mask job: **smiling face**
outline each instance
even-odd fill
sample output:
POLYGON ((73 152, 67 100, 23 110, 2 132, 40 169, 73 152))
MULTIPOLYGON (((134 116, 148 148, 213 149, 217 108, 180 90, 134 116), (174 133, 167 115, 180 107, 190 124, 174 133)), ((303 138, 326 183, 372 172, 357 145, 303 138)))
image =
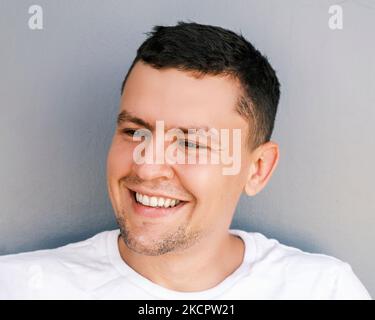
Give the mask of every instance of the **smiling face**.
MULTIPOLYGON (((240 87, 236 81, 228 77, 207 75, 197 79, 189 73, 172 68, 158 70, 139 61, 134 67, 127 80, 121 100, 119 112, 127 115, 117 126, 107 160, 107 178, 109 194, 121 231, 122 237, 128 248, 139 253, 149 255, 158 255, 191 247, 204 237, 212 238, 227 234, 238 200, 247 180, 250 162, 250 154, 245 145, 249 128, 247 121, 236 112, 235 108, 240 92, 240 87), (197 128, 204 127, 220 129, 241 129, 241 167, 237 175, 223 175, 223 164, 175 164, 137 163, 133 158, 134 149, 141 143, 133 140, 131 135, 134 130, 144 129, 147 123, 154 126, 157 120, 163 120, 166 128, 197 128), (164 208, 149 207, 156 204, 165 207, 172 202, 166 202, 158 198, 179 200, 177 206, 164 208), (141 194, 146 205, 137 203, 141 194), (148 205, 144 200, 148 196, 148 205)), ((154 149, 161 147, 153 137, 154 149)), ((207 145, 208 153, 216 152, 207 145)))

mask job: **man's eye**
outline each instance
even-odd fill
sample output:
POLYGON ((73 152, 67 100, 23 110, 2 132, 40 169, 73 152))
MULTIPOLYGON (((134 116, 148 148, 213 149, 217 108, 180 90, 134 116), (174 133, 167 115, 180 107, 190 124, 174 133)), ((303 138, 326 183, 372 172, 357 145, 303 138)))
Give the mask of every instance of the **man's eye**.
POLYGON ((181 146, 191 149, 205 149, 206 147, 187 140, 180 140, 179 142, 180 146, 181 146))
POLYGON ((122 133, 131 137, 140 137, 145 136, 145 134, 142 130, 138 129, 124 129, 120 131, 122 132, 122 133))
POLYGON ((124 129, 120 131, 122 132, 121 133, 131 136, 133 136, 133 135, 135 131, 136 130, 128 129, 124 129))

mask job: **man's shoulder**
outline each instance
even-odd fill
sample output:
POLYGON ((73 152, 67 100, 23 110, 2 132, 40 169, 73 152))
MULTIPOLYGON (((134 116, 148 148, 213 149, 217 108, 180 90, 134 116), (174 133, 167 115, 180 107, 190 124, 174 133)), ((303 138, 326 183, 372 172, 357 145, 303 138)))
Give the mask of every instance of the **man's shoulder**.
POLYGON ((297 247, 281 243, 276 239, 268 237, 261 233, 257 232, 249 232, 243 231, 249 242, 254 245, 254 263, 264 262, 275 267, 286 267, 294 272, 299 271, 305 273, 309 271, 318 271, 318 269, 337 271, 338 268, 342 268, 346 263, 339 259, 330 255, 320 253, 316 253, 304 251, 297 247))
POLYGON ((32 268, 36 266, 55 267, 57 266, 61 268, 72 268, 81 265, 83 260, 89 263, 93 260, 99 260, 106 252, 106 241, 109 236, 117 232, 117 230, 112 230, 110 231, 104 231, 84 240, 67 244, 53 249, 46 249, 0 256, 0 271, 9 268, 13 271, 25 271, 25 268, 32 268))
POLYGON ((296 247, 284 244, 275 239, 267 237, 261 233, 255 232, 238 231, 246 241, 252 256, 250 266, 253 272, 263 279, 267 279, 275 283, 279 281, 287 283, 289 287, 298 287, 303 288, 311 292, 315 292, 317 297, 328 298, 346 297, 353 298, 369 298, 368 294, 348 263, 330 255, 319 253, 313 253, 302 250, 296 247))
POLYGON ((59 298, 63 297, 70 298, 80 298, 85 297, 85 291, 79 288, 88 288, 100 285, 101 279, 97 279, 97 274, 106 274, 105 272, 111 264, 110 263, 107 252, 107 242, 115 243, 117 230, 101 232, 92 237, 85 240, 69 244, 53 249, 48 249, 1 256, 0 259, 0 299, 7 299, 52 298, 59 298))

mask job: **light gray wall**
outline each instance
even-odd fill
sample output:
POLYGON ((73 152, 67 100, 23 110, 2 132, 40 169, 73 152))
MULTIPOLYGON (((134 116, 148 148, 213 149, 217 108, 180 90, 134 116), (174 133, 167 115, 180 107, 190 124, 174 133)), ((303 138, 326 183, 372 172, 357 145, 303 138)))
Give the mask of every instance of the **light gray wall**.
POLYGON ((242 33, 268 56, 278 73, 282 84, 282 96, 273 139, 280 144, 281 156, 278 168, 266 189, 254 198, 241 198, 232 227, 261 232, 286 244, 296 246, 304 250, 332 255, 350 263, 371 294, 375 297, 375 267, 374 230, 375 195, 373 190, 375 154, 374 146, 375 92, 375 47, 373 35, 375 28, 375 1, 340 1, 344 11, 344 30, 331 30, 328 26, 328 7, 336 2, 327 0, 241 1, 194 0, 182 1, 81 1, 26 1, 0 0, 0 156, 0 254, 5 254, 54 247, 89 237, 100 231, 116 227, 106 189, 105 162, 118 106, 121 81, 147 31, 155 24, 175 24, 177 20, 187 20, 223 26, 242 33), (34 32, 28 28, 28 7, 38 3, 44 10, 44 30, 34 32))

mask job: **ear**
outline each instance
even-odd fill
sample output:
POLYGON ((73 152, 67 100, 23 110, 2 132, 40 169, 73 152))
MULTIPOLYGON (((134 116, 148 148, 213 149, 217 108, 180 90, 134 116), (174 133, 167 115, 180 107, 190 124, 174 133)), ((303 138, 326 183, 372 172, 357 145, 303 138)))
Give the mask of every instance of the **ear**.
POLYGON ((279 159, 279 148, 277 144, 271 141, 270 141, 257 148, 254 152, 249 169, 248 179, 245 185, 245 191, 249 196, 253 196, 259 192, 265 187, 276 167, 279 159))

